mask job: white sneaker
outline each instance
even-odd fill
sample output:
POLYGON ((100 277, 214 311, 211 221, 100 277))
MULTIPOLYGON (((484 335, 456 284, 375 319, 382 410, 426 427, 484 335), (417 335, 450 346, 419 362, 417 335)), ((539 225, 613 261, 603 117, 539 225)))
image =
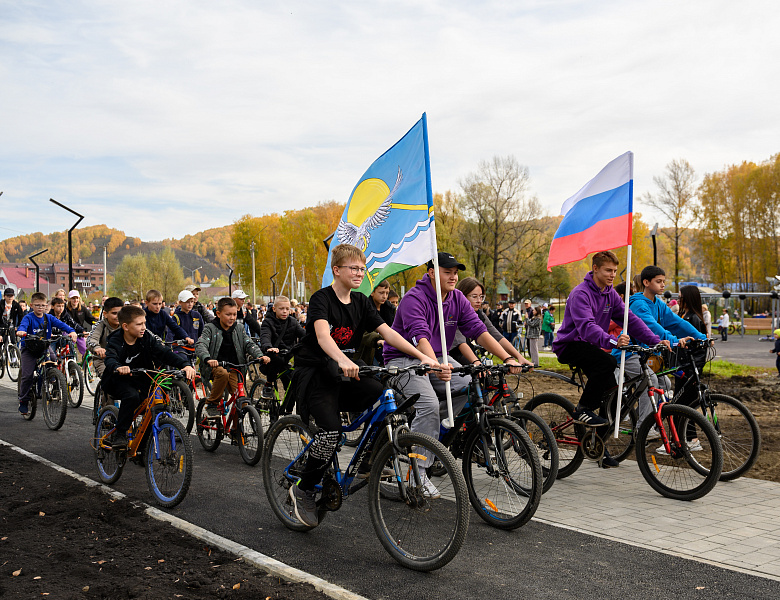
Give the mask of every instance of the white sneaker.
POLYGON ((441 497, 441 493, 430 480, 427 475, 427 472, 423 471, 421 473, 421 483, 424 489, 425 494, 432 499, 437 499, 441 497))
POLYGON ((660 439, 660 433, 658 430, 657 426, 654 426, 649 429, 646 439, 649 441, 652 440, 660 439))
POLYGON ((687 442, 688 449, 692 452, 694 452, 703 451, 703 447, 698 439, 697 439, 687 442))
POLYGON ((668 456, 668 452, 666 451, 665 446, 662 445, 655 450, 656 454, 663 456, 668 456))

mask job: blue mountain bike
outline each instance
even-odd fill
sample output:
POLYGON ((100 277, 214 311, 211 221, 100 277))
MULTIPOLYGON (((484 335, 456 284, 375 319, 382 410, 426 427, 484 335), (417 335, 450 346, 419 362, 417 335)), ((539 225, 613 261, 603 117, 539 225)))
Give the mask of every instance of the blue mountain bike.
MULTIPOLYGON (((377 402, 346 426, 331 465, 318 488, 317 504, 320 524, 328 512, 339 510, 345 498, 368 485, 370 518, 381 544, 396 561, 413 570, 430 571, 446 565, 459 551, 465 539, 469 521, 468 494, 464 478, 450 452, 439 442, 428 436, 410 431, 405 414, 420 396, 416 394, 396 405, 395 391, 390 384, 393 379, 405 373, 427 374, 431 369, 426 365, 414 365, 404 368, 360 367, 359 377, 378 376, 386 388, 377 402), (339 466, 339 453, 350 449, 343 447, 348 433, 363 427, 363 431, 346 469, 339 466), (427 481, 422 470, 437 463, 437 473, 427 481), (365 471, 370 466, 369 476, 361 478, 359 471, 365 471), (432 493, 429 481, 436 487, 432 493)), ((295 414, 276 420, 266 435, 262 459, 264 487, 273 511, 287 528, 298 531, 312 529, 297 519, 289 498, 289 489, 299 481, 316 429, 305 423, 295 414)))

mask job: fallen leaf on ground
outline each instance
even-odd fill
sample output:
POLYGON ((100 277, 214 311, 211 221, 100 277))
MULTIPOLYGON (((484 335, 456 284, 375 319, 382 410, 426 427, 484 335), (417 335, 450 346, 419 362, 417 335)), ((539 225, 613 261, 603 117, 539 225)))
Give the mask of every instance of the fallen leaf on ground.
POLYGON ((36 580, 40 580, 41 578, 41 576, 37 576, 32 579, 36 580))
POLYGON ((20 569, 18 570, 13 572, 12 575, 13 576, 15 577, 20 575, 22 571, 22 569, 20 569))
POLYGON ((239 589, 241 584, 239 583, 236 584, 232 586, 234 587, 231 589, 237 590, 235 589, 239 589))
POLYGON ((158 563, 164 563, 165 561, 164 559, 160 559, 159 558, 158 563))
POLYGON ((88 586, 84 586, 82 589, 82 591, 86 592, 89 591, 90 587, 88 586))
POLYGON ((43 511, 39 512, 39 516, 45 516, 45 512, 41 512, 43 511))
POLYGON ((152 567, 145 567, 145 570, 152 570, 152 567))

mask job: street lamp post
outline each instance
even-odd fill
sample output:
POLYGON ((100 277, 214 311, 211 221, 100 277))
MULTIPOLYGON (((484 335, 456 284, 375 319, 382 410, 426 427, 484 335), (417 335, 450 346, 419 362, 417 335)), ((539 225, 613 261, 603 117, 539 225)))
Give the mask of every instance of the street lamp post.
POLYGON ((250 245, 252 264, 252 303, 256 305, 256 292, 255 269, 255 243, 253 240, 250 245))
POLYGON ((194 277, 194 272, 198 271, 199 269, 203 268, 203 265, 193 269, 186 267, 185 266, 186 269, 191 271, 191 277, 193 284, 195 284, 194 277))
POLYGON ((35 265, 35 288, 36 292, 40 292, 39 285, 39 267, 38 263, 34 259, 34 258, 48 251, 48 247, 28 257, 31 262, 35 265))
POLYGON ((227 263, 226 264, 226 265, 229 270, 228 280, 229 282, 229 291, 228 296, 232 297, 232 279, 234 271, 233 267, 227 263))
POLYGON ((73 274, 72 245, 72 232, 84 218, 84 216, 55 200, 50 198, 50 202, 51 202, 80 218, 68 231, 68 251, 69 273, 69 288, 70 290, 74 289, 73 274))

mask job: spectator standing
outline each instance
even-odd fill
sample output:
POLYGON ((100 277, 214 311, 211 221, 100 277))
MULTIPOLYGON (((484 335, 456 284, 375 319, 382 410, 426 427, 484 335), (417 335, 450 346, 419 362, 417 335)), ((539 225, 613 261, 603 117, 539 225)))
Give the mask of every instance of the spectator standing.
POLYGON ((706 334, 708 338, 712 338, 712 316, 706 304, 702 304, 703 316, 703 321, 705 325, 706 329, 706 334))
POLYGON ((519 332, 522 325, 522 318, 521 313, 515 309, 515 300, 509 300, 507 309, 501 314, 499 322, 500 324, 500 329, 508 341, 513 344, 519 332))
POLYGON ((527 319, 526 328, 526 338, 529 350, 531 361, 535 367, 539 367, 539 351, 538 344, 542 329, 542 320, 539 306, 531 309, 531 316, 527 319))
POLYGON ((730 319, 728 309, 724 308, 721 316, 718 322, 721 337, 722 342, 728 342, 728 330, 730 323, 730 319))
POLYGON ((555 321, 554 316, 554 306, 547 306, 545 303, 543 313, 543 322, 542 326, 543 340, 543 350, 550 350, 554 336, 555 321))

